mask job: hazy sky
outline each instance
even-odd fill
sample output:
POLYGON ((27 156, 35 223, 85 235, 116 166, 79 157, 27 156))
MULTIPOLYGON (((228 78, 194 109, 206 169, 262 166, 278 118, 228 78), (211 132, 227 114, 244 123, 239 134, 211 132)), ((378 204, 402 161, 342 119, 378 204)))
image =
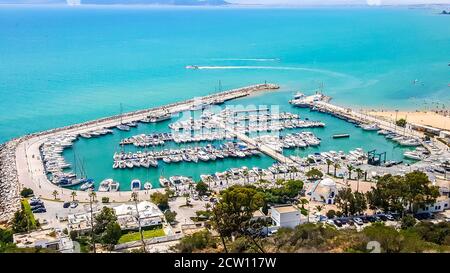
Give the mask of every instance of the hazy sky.
POLYGON ((439 3, 444 4, 450 4, 450 0, 229 0, 227 1, 232 3, 249 4, 279 4, 302 5, 308 5, 329 4, 327 5, 336 4, 383 4, 388 5, 397 4, 395 5, 402 4, 432 4, 430 3, 437 4, 439 3))
MULTIPOLYGON (((231 3, 242 4, 282 5, 326 5, 345 4, 349 5, 354 4, 361 4, 378 5, 382 4, 385 5, 412 4, 450 4, 450 0, 225 0, 231 3)), ((3 3, 65 3, 67 0, 0 0, 0 4, 3 3)))

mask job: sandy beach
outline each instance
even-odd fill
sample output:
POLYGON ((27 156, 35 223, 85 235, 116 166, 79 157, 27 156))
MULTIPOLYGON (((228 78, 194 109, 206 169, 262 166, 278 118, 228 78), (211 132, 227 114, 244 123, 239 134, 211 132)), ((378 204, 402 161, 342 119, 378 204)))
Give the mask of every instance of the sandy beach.
MULTIPOLYGON (((397 114, 397 119, 405 118, 408 122, 417 124, 430 126, 446 130, 450 130, 450 116, 446 116, 430 111, 399 111, 397 114)), ((376 116, 393 121, 396 119, 396 111, 387 111, 381 110, 379 111, 372 111, 368 113, 371 115, 376 116)))

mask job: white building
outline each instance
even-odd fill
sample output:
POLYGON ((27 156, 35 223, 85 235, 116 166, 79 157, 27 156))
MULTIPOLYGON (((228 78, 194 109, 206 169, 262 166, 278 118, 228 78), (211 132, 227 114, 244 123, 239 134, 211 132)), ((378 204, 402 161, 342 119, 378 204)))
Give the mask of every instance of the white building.
MULTIPOLYGON (((164 215, 161 211, 155 204, 145 201, 144 201, 137 204, 141 227, 147 227, 160 225, 163 223, 164 215)), ((120 226, 122 230, 135 230, 139 228, 139 224, 137 219, 136 206, 133 202, 129 204, 124 204, 114 207, 113 208, 117 218, 117 222, 120 226)), ((80 213, 68 215, 68 230, 76 230, 82 232, 90 231, 91 227, 91 222, 90 211, 85 213, 80 213)), ((96 209, 93 213, 94 220, 96 215, 101 211, 96 209)))
POLYGON ((337 189, 335 181, 329 178, 324 179, 319 182, 315 184, 311 190, 311 200, 314 201, 318 202, 322 202, 326 204, 334 204, 336 193, 337 195, 337 189))
POLYGON ((435 203, 427 206, 423 209, 419 209, 418 212, 419 213, 429 212, 432 213, 441 212, 450 208, 450 198, 447 196, 442 196, 438 197, 435 203))
MULTIPOLYGON (((160 225, 163 223, 164 215, 161 211, 155 204, 146 201, 142 201, 137 205, 140 221, 141 227, 146 227, 160 225)), ((136 208, 135 204, 123 204, 113 208, 118 219, 117 221, 123 230, 131 230, 138 229, 139 225, 137 218, 136 208)))
POLYGON ((13 241, 17 247, 22 248, 29 248, 33 247, 38 248, 45 248, 54 250, 58 251, 62 253, 72 253, 74 250, 74 246, 73 242, 68 235, 64 234, 60 229, 49 228, 51 229, 46 229, 35 231, 28 233, 13 234, 13 241))
POLYGON ((272 220, 272 224, 277 227, 284 227, 293 228, 296 226, 305 222, 305 218, 301 213, 299 209, 291 205, 287 205, 283 206, 276 206, 271 208, 270 211, 270 215, 272 220))

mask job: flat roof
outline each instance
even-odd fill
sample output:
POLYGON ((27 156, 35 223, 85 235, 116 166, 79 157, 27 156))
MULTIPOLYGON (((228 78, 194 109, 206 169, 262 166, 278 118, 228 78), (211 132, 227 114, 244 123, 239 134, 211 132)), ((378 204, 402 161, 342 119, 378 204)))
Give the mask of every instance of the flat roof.
POLYGON ((275 207, 271 208, 274 209, 278 211, 280 213, 281 213, 298 212, 299 210, 295 207, 291 205, 287 206, 275 207))

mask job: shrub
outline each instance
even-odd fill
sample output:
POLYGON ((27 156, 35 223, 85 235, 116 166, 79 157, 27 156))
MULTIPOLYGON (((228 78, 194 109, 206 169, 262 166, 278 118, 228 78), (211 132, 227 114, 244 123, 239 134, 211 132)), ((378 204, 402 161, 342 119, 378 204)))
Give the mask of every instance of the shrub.
POLYGON ((33 195, 34 193, 32 189, 28 188, 24 187, 26 188, 23 188, 20 194, 21 196, 25 198, 33 195))
POLYGON ((102 203, 109 203, 109 197, 102 197, 102 203))

